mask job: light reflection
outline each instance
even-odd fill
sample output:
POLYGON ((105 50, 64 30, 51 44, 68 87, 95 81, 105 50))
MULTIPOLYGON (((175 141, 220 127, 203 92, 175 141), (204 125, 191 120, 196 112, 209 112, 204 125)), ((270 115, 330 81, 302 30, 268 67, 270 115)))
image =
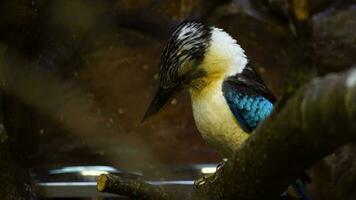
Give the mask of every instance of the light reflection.
POLYGON ((216 167, 203 167, 202 169, 201 167, 201 172, 205 174, 211 174, 216 172, 216 167))
POLYGON ((82 172, 81 170, 81 175, 86 176, 98 176, 102 174, 106 174, 110 173, 106 171, 94 170, 83 170, 82 172))
POLYGON ((112 167, 108 166, 70 166, 66 167, 49 170, 49 174, 55 174, 74 173, 80 173, 84 176, 83 172, 87 174, 93 173, 95 174, 100 172, 109 173, 117 173, 118 171, 118 170, 112 167))

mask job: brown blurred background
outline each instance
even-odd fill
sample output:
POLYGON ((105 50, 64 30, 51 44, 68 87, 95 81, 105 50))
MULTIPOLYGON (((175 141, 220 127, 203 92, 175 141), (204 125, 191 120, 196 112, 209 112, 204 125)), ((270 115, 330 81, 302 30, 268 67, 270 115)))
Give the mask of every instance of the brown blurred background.
MULTIPOLYGON (((268 85, 277 97, 295 89, 312 77, 349 68, 356 63, 356 2, 351 0, 232 0, 214 0, 210 1, 196 0, 142 0, 138 1, 122 0, 93 1, 75 0, 71 1, 51 0, 3 0, 0 4, 0 68, 2 120, 7 132, 7 141, 13 162, 23 169, 48 166, 87 164, 113 165, 128 170, 147 168, 156 169, 164 165, 183 165, 197 163, 219 162, 221 158, 215 151, 205 145, 196 128, 192 117, 189 97, 185 92, 174 99, 168 107, 156 117, 142 125, 140 121, 158 85, 158 66, 160 54, 172 30, 184 19, 196 19, 224 29, 233 36, 244 49, 268 85)), ((337 193, 332 186, 344 181, 350 185, 345 195, 355 200, 356 170, 356 162, 347 156, 355 152, 355 148, 349 147, 341 153, 350 164, 345 167, 334 158, 322 163, 317 171, 323 179, 313 186, 314 199, 335 199, 329 195, 337 193), (342 171, 344 175, 334 175, 342 171)))

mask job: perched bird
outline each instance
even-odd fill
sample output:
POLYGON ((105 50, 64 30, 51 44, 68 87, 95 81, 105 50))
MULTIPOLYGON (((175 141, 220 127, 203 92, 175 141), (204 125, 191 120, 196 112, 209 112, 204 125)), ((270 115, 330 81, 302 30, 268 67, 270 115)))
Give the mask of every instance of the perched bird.
POLYGON ((257 125, 269 115, 272 110, 275 99, 247 58, 244 51, 230 35, 218 28, 206 26, 200 23, 187 21, 182 23, 172 35, 161 57, 160 69, 159 74, 161 84, 159 90, 145 115, 144 119, 156 113, 178 92, 183 89, 188 89, 191 97, 192 106, 194 118, 199 131, 206 142, 215 149, 219 151, 224 157, 230 158, 234 151, 239 145, 243 143, 250 133, 255 129, 257 125))
POLYGON ((160 85, 159 90, 150 105, 143 119, 144 120, 158 112, 161 108, 169 102, 174 95, 184 89, 189 91, 191 98, 193 114, 196 125, 206 143, 218 151, 223 156, 227 158, 231 158, 235 150, 247 139, 249 135, 261 122, 267 118, 272 111, 275 98, 247 58, 243 50, 232 37, 221 29, 214 27, 210 27, 198 22, 192 21, 185 21, 177 28, 170 38, 162 54, 159 71, 160 85))

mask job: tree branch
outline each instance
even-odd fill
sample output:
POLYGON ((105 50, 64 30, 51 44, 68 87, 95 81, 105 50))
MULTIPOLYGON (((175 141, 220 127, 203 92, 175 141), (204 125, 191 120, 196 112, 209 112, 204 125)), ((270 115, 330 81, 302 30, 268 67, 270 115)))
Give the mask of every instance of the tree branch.
POLYGON ((98 191, 103 192, 113 193, 117 194, 124 195, 135 198, 145 200, 158 200, 156 199, 164 200, 168 199, 168 195, 166 191, 162 188, 160 186, 152 185, 146 182, 141 180, 127 179, 117 176, 110 174, 103 174, 98 177, 97 187, 98 191))
MULTIPOLYGON (((192 199, 237 199, 241 200, 260 199, 277 199, 282 192, 310 166, 343 145, 356 141, 356 68, 343 73, 330 75, 322 79, 316 78, 308 84, 300 89, 289 99, 281 100, 273 112, 236 152, 234 159, 228 161, 203 183, 198 186, 192 199)), ((124 187, 117 187, 106 191, 132 196, 137 192, 136 188, 145 195, 150 195, 144 187, 148 186, 150 188, 155 186, 144 184, 140 187, 124 183, 124 187)), ((151 196, 151 199, 172 199, 169 195, 167 196, 151 196)), ((113 183, 118 184, 122 181, 112 179, 113 183)), ((160 189, 160 193, 165 191, 160 189)))
POLYGON ((320 159, 334 151, 338 147, 356 140, 356 68, 338 75, 332 74, 322 79, 316 78, 308 84, 300 89, 289 99, 285 103, 281 102, 275 109, 273 113, 237 151, 234 160, 229 160, 217 173, 197 189, 195 199, 237 199, 241 200, 254 199, 276 199, 286 187, 302 174, 304 170, 320 159))

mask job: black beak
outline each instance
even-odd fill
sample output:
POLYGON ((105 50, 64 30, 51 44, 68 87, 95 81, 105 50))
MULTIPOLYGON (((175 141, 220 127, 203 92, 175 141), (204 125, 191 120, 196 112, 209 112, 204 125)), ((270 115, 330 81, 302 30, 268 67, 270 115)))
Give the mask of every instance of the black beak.
POLYGON ((159 88, 154 98, 148 108, 141 122, 142 123, 152 116, 160 111, 164 106, 168 104, 170 100, 174 97, 174 95, 181 91, 182 88, 180 87, 169 88, 165 89, 166 88, 159 87, 159 88))

